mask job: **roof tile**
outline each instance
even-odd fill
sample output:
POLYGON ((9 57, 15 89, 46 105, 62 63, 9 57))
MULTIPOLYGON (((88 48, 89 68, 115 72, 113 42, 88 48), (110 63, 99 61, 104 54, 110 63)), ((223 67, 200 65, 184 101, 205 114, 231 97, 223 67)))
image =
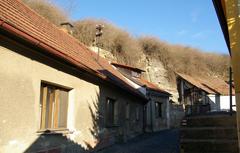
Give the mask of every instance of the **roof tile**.
POLYGON ((99 57, 99 61, 97 61, 97 54, 91 51, 84 45, 68 34, 59 29, 59 28, 51 23, 18 0, 0 0, 0 19, 9 25, 35 39, 41 43, 38 45, 47 47, 55 50, 59 56, 71 62, 77 66, 83 66, 96 72, 100 74, 106 76, 107 80, 124 89, 140 96, 142 96, 130 86, 125 78, 116 70, 103 58, 99 57))

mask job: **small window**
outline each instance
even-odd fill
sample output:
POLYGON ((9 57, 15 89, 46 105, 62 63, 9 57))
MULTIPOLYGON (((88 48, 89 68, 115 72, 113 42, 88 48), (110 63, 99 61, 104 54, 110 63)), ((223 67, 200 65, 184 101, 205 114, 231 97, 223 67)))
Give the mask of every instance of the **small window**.
POLYGON ((126 105, 126 119, 129 119, 130 117, 130 104, 128 102, 126 105))
POLYGON ((40 126, 41 130, 47 130, 63 128, 63 129, 67 127, 67 119, 68 99, 68 90, 62 89, 62 88, 46 84, 42 84, 41 87, 40 99, 41 113, 41 124, 40 126))
POLYGON ((136 120, 139 121, 140 115, 139 105, 138 107, 137 105, 136 110, 136 120))
POLYGON ((162 117, 162 103, 158 102, 155 102, 155 114, 156 118, 158 118, 162 117))
POLYGON ((118 115, 117 104, 115 100, 110 98, 107 98, 107 107, 106 111, 107 115, 106 118, 107 122, 107 126, 113 126, 117 125, 118 121, 118 115))
POLYGON ((131 75, 134 77, 139 78, 140 77, 140 73, 134 72, 136 71, 131 71, 131 75))

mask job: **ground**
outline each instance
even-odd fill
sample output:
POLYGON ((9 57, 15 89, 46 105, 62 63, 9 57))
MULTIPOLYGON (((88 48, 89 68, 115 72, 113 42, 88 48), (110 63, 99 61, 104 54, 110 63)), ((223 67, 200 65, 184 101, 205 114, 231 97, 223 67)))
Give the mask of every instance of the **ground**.
POLYGON ((166 130, 159 132, 147 134, 144 134, 133 139, 124 144, 119 144, 113 145, 113 146, 98 152, 99 153, 179 153, 179 131, 175 129, 173 130, 166 130))

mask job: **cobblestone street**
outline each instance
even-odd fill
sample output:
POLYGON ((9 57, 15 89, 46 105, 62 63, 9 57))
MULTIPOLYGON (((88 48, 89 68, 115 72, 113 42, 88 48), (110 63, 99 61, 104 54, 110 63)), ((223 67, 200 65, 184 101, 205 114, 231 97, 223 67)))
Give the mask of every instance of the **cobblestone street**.
POLYGON ((166 130, 159 132, 147 134, 142 135, 124 144, 118 144, 106 149, 99 152, 97 153, 179 153, 179 131, 175 129, 176 130, 166 130))

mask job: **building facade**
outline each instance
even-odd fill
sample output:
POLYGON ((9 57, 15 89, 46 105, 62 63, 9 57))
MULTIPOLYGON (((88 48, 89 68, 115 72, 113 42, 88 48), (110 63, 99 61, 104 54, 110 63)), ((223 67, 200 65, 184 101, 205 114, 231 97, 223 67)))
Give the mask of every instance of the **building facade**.
MULTIPOLYGON (((188 75, 178 73, 177 81, 177 85, 179 94, 179 102, 184 105, 186 113, 187 114, 199 114, 209 112, 226 111, 230 111, 230 97, 228 84, 222 80, 221 80, 217 78, 209 78, 205 80, 197 78, 194 78, 188 75)), ((233 105, 233 110, 236 110, 235 106, 235 98, 234 93, 232 97, 233 105)))
POLYGON ((169 98, 171 94, 158 87, 154 84, 146 80, 142 77, 142 73, 146 71, 133 67, 130 66, 117 63, 112 63, 116 69, 122 73, 134 87, 146 96, 148 100, 148 102, 145 107, 145 111, 144 128, 146 132, 152 132, 159 131, 161 130, 170 128, 170 107, 169 98))
POLYGON ((1 86, 0 91, 0 111, 2 114, 0 117, 0 152, 7 153, 14 152, 86 152, 92 149, 99 149, 113 144, 117 142, 123 142, 142 133, 143 129, 145 97, 138 91, 134 89, 120 73, 113 68, 108 62, 101 58, 97 61, 97 55, 89 50, 83 45, 68 34, 63 32, 31 10, 20 1, 12 1, 2 0, 0 7, 0 81, 1 86))

